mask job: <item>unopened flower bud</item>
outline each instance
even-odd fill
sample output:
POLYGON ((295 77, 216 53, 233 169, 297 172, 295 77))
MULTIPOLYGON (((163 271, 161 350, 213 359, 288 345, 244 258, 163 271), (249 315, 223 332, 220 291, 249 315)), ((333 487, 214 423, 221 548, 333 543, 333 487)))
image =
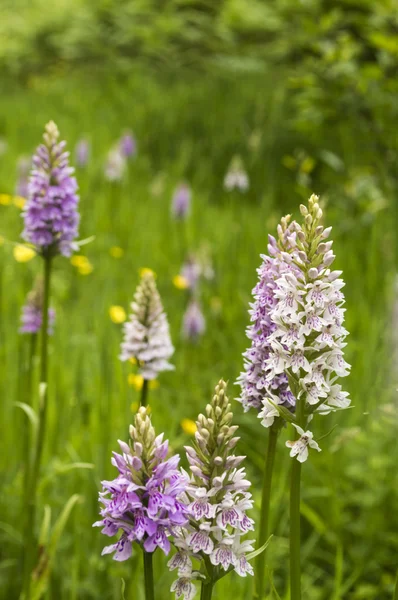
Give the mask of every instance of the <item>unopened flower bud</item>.
POLYGON ((304 217, 308 215, 308 210, 306 206, 302 204, 300 204, 300 211, 302 215, 303 217, 304 215, 304 217))
POLYGON ((331 226, 324 229, 322 235, 322 239, 326 239, 330 234, 332 230, 332 228, 331 226))

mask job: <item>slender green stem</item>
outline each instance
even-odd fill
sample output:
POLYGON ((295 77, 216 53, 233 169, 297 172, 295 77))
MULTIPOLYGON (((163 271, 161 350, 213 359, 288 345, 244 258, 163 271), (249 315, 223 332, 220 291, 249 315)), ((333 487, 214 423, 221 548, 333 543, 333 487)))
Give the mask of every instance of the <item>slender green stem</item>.
POLYGON ((144 379, 143 384, 141 391, 140 405, 144 407, 147 406, 148 392, 149 381, 146 379, 144 379))
POLYGON ((144 563, 144 571, 145 593, 145 600, 154 600, 154 589, 153 566, 153 553, 143 551, 144 563))
POLYGON ((45 438, 47 414, 47 391, 48 369, 48 315, 50 295, 51 257, 44 257, 44 285, 43 294, 42 317, 40 358, 40 379, 39 402, 39 421, 33 463, 29 479, 27 504, 26 511, 28 526, 27 535, 25 541, 25 559, 23 579, 23 596, 24 600, 30 600, 31 595, 30 590, 31 574, 34 568, 37 557, 37 549, 35 545, 35 535, 34 535, 36 515, 36 500, 42 454, 45 438))
MULTIPOLYGON (((26 540, 29 525, 26 508, 28 506, 29 490, 29 483, 32 463, 31 440, 31 424, 28 418, 24 415, 23 450, 24 473, 22 511, 22 523, 24 523, 24 535, 26 540)), ((33 364, 36 350, 37 338, 37 334, 35 333, 29 336, 29 352, 26 367, 26 375, 25 394, 24 399, 27 405, 33 406, 32 395, 33 371, 33 364)), ((25 548, 23 545, 22 550, 22 565, 24 564, 25 558, 25 548)))
POLYGON ((213 583, 211 582, 206 582, 208 583, 203 582, 201 588, 201 595, 200 600, 211 600, 212 596, 213 588, 213 583))
MULTIPOLYGON (((290 502, 290 596, 291 600, 301 600, 301 539, 300 516, 301 463, 294 457, 292 464, 291 477, 290 502)), ((305 417, 304 413, 306 401, 304 395, 301 399, 297 400, 296 409, 296 414, 298 423, 301 427, 304 426, 305 417)), ((300 438, 299 433, 296 438, 300 438)))
POLYGON ((290 504, 290 578, 291 600, 301 600, 301 571, 300 542, 300 489, 301 463, 294 459, 292 464, 291 479, 290 504))
MULTIPOLYGON (((268 537, 269 531, 269 518, 272 480, 277 441, 279 428, 273 425, 269 430, 268 440, 265 461, 265 467, 263 479, 262 497, 261 504, 260 523, 257 547, 259 548, 264 545, 268 537)), ((255 577, 255 587, 254 598, 260 600, 265 596, 266 588, 264 578, 265 580, 266 551, 263 551, 257 558, 256 562, 255 577)))

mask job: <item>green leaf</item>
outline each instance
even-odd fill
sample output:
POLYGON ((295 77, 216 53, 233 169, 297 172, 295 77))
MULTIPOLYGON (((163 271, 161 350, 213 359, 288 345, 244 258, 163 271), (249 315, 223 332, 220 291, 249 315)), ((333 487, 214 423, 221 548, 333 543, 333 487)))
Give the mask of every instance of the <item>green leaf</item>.
MULTIPOLYGON (((74 507, 82 498, 80 495, 74 494, 67 502, 53 528, 50 536, 48 544, 40 547, 40 555, 39 562, 34 571, 32 579, 32 600, 40 600, 46 591, 53 560, 54 560, 58 544, 69 517, 74 507)), ((49 514, 48 511, 45 512, 43 524, 41 530, 41 536, 47 535, 49 514)))
POLYGON ((63 474, 76 469, 94 469, 94 465, 92 463, 76 462, 74 463, 62 464, 62 463, 55 466, 53 472, 48 475, 41 480, 40 485, 40 489, 44 488, 52 479, 58 475, 63 474))
POLYGON ((33 408, 29 405, 25 403, 19 402, 15 402, 15 406, 21 408, 28 418, 31 424, 34 431, 35 432, 37 431, 38 423, 38 417, 36 413, 33 408))
POLYGON ((276 600, 281 600, 281 598, 276 589, 275 586, 273 579, 272 571, 268 568, 268 574, 271 587, 271 593, 272 591, 271 599, 275 598, 274 597, 275 595, 276 600))
POLYGON ((48 505, 44 505, 44 515, 40 531, 39 538, 39 546, 46 546, 48 542, 49 534, 51 523, 51 507, 48 505))
POLYGON ((267 540, 261 547, 254 551, 246 555, 246 559, 249 560, 251 560, 265 551, 271 541, 273 534, 271 534, 267 540))
POLYGON ((280 416, 290 423, 294 423, 296 422, 295 418, 291 412, 289 410, 282 406, 275 403, 269 398, 267 398, 270 403, 273 406, 278 410, 280 416))

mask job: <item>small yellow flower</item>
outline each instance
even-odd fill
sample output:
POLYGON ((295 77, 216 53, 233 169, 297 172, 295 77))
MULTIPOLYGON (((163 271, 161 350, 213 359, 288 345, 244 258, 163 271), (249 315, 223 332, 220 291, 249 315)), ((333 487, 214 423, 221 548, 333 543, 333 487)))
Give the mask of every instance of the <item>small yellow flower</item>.
POLYGON ((80 275, 89 275, 93 270, 93 266, 90 262, 86 256, 82 255, 73 255, 70 260, 71 264, 77 268, 80 275))
POLYGON ((93 271, 93 267, 90 261, 79 266, 78 269, 79 274, 84 275, 88 275, 93 271))
POLYGON ((131 373, 130 375, 129 373, 127 380, 129 385, 133 387, 139 392, 142 388, 144 380, 142 376, 143 375, 139 375, 131 373))
POLYGON ((186 434, 190 435, 194 435, 197 430, 196 423, 192 420, 187 418, 183 418, 180 423, 181 427, 186 434))
POLYGON ((112 322, 118 324, 123 323, 126 319, 126 314, 125 310, 122 306, 116 305, 112 305, 109 309, 109 315, 112 322))
POLYGON ((33 249, 23 245, 16 245, 14 248, 13 253, 15 260, 22 263, 27 262, 34 258, 36 256, 36 252, 33 249))
MULTIPOLYGON (((142 389, 144 381, 144 379, 142 375, 136 374, 131 373, 130 375, 129 373, 127 380, 128 380, 128 384, 133 387, 138 391, 142 389)), ((149 390, 154 390, 158 388, 160 383, 156 380, 150 380, 148 383, 149 390)))
POLYGON ((114 258, 118 259, 122 257, 124 254, 124 250, 120 247, 116 246, 112 246, 109 251, 110 255, 114 258))
POLYGON ((189 287, 189 283, 187 279, 183 276, 181 275, 177 275, 173 277, 173 283, 176 288, 180 290, 185 290, 189 287))
POLYGON ((76 267, 78 267, 78 268, 87 264, 89 264, 89 262, 86 256, 80 255, 73 255, 70 260, 71 264, 76 267))
POLYGON ((26 199, 24 197, 20 196, 14 196, 13 200, 13 204, 18 208, 22 210, 24 207, 26 203, 26 199))
POLYGON ((148 274, 148 275, 152 275, 155 277, 157 276, 153 270, 149 268, 144 267, 139 269, 139 273, 140 277, 143 277, 148 274))
POLYGON ((0 194, 0 204, 3 205, 7 205, 11 204, 12 196, 8 194, 0 194))
POLYGON ((136 365, 137 363, 137 359, 135 357, 131 357, 128 359, 131 364, 136 365))

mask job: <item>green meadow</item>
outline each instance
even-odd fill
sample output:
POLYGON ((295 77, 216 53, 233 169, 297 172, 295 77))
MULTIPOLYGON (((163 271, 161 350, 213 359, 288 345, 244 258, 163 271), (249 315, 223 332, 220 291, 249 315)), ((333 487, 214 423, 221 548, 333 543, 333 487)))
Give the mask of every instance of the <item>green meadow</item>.
MULTIPOLYGON (((268 238, 284 214, 299 216, 299 205, 313 193, 320 194, 326 225, 332 225, 336 268, 343 270, 347 331, 346 358, 353 370, 343 383, 352 398, 351 409, 316 419, 317 436, 325 435, 320 453, 312 453, 302 470, 302 531, 303 597, 307 600, 393 600, 398 554, 398 403, 397 180, 396 121, 392 120, 391 88, 384 90, 390 101, 372 108, 370 118, 354 99, 345 108, 337 105, 338 90, 332 87, 329 105, 294 91, 291 69, 267 63, 261 72, 247 68, 164 69, 131 62, 115 68, 98 60, 75 66, 62 57, 53 64, 16 73, 5 66, 0 95, 0 137, 5 146, 0 158, 0 401, 0 598, 17 600, 21 583, 21 551, 23 544, 23 477, 25 460, 35 429, 35 413, 27 415, 20 407, 31 398, 35 412, 39 404, 37 352, 29 380, 30 337, 19 333, 21 308, 43 265, 40 256, 23 262, 16 249, 23 227, 20 207, 15 200, 18 158, 32 155, 49 120, 54 120, 71 153, 71 165, 75 165, 74 147, 81 137, 89 139, 91 150, 88 166, 76 169, 80 198, 80 239, 88 240, 73 259, 58 257, 54 262, 51 303, 57 315, 49 346, 48 420, 38 497, 37 529, 43 560, 36 575, 43 580, 42 597, 51 600, 143 600, 141 556, 135 549, 132 559, 119 564, 100 552, 107 541, 92 525, 98 518, 98 492, 101 480, 115 477, 110 461, 118 439, 125 439, 140 397, 136 366, 119 361, 123 310, 128 314, 141 269, 152 268, 170 324, 175 370, 161 374, 149 393, 152 421, 186 464, 183 448, 193 438, 192 423, 207 404, 219 379, 226 379, 240 436, 239 453, 247 456, 246 467, 256 505, 250 515, 258 519, 267 434, 253 411, 243 414, 235 381, 243 367, 249 304, 268 238), (182 338, 182 323, 190 293, 176 284, 184 261, 192 254, 204 258, 214 276, 200 281, 198 297, 206 322, 205 333, 193 342, 182 338), (138 149, 120 182, 108 182, 103 174, 107 153, 128 128, 134 132, 138 149), (174 220, 170 208, 174 188, 184 179, 192 189, 192 211, 185 221, 174 220), (224 190, 223 182, 233 157, 239 155, 250 182, 247 192, 224 190)), ((285 443, 293 433, 286 427, 279 439, 271 503, 272 538, 267 553, 269 600, 289 599, 289 457, 285 443)), ((232 574, 216 584, 214 600, 251 598, 252 580, 232 574)), ((158 551, 155 556, 155 591, 159 600, 174 597, 169 590, 174 575, 165 568, 166 558, 158 551)), ((362 93, 346 88, 348 96, 362 93)))

